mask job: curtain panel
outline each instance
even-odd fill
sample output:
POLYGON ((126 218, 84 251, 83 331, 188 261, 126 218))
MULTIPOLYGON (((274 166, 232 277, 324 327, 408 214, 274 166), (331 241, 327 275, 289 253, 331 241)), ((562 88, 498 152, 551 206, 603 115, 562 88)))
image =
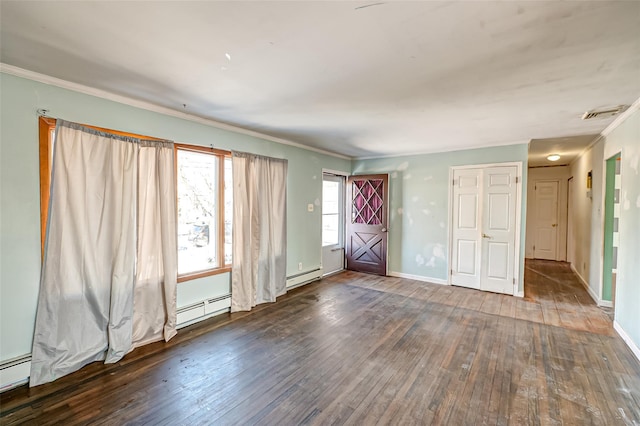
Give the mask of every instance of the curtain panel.
POLYGON ((155 340, 168 339, 175 335, 176 311, 177 250, 175 222, 176 208, 173 143, 168 141, 147 141, 102 132, 74 123, 58 120, 56 127, 47 231, 38 302, 31 364, 30 387, 52 381, 94 361, 116 362, 135 347, 155 340))
POLYGON ((286 190, 288 164, 286 160, 239 152, 232 152, 234 213, 233 218, 233 249, 231 295, 231 312, 246 311, 260 303, 274 302, 276 298, 286 292, 286 190))

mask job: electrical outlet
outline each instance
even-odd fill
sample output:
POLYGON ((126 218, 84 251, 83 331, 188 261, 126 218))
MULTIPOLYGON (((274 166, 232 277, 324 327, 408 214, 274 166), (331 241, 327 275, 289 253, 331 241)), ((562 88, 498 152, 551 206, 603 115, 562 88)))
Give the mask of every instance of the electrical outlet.
POLYGON ((299 262, 298 267, 298 271, 302 271, 303 264, 301 263, 303 262, 299 262))
POLYGON ((313 212, 314 210, 314 204, 308 204, 308 212, 313 212))

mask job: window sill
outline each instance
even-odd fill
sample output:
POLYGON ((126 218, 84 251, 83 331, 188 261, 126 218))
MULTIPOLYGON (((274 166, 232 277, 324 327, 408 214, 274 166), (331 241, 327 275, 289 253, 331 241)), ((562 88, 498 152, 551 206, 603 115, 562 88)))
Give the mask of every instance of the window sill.
POLYGON ((226 266, 224 267, 202 271, 187 274, 179 275, 176 281, 179 283, 195 279, 231 272, 231 266, 226 266))

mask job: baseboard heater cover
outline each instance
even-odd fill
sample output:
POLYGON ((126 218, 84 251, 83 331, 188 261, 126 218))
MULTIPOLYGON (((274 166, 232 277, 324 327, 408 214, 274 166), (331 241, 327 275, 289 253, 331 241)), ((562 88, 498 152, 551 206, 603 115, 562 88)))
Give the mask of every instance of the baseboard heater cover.
POLYGON ((179 329, 203 320, 230 310, 231 302, 231 295, 229 294, 218 297, 204 300, 198 303, 186 306, 177 310, 177 328, 179 329))
POLYGON ((31 364, 31 354, 26 355, 8 360, 0 364, 0 392, 3 392, 21 385, 28 382, 31 364))
POLYGON ((313 270, 304 272, 287 277, 286 286, 287 290, 312 282, 318 280, 322 278, 322 268, 318 268, 313 270))

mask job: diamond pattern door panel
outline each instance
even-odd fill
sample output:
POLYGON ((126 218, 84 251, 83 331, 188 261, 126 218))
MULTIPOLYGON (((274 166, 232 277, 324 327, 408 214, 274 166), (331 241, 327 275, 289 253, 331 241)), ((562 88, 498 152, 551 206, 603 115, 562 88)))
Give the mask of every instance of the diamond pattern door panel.
POLYGON ((353 196, 352 203, 352 223, 372 225, 380 225, 382 222, 382 208, 384 204, 383 197, 383 182, 380 178, 373 180, 354 180, 352 184, 352 192, 353 196))

